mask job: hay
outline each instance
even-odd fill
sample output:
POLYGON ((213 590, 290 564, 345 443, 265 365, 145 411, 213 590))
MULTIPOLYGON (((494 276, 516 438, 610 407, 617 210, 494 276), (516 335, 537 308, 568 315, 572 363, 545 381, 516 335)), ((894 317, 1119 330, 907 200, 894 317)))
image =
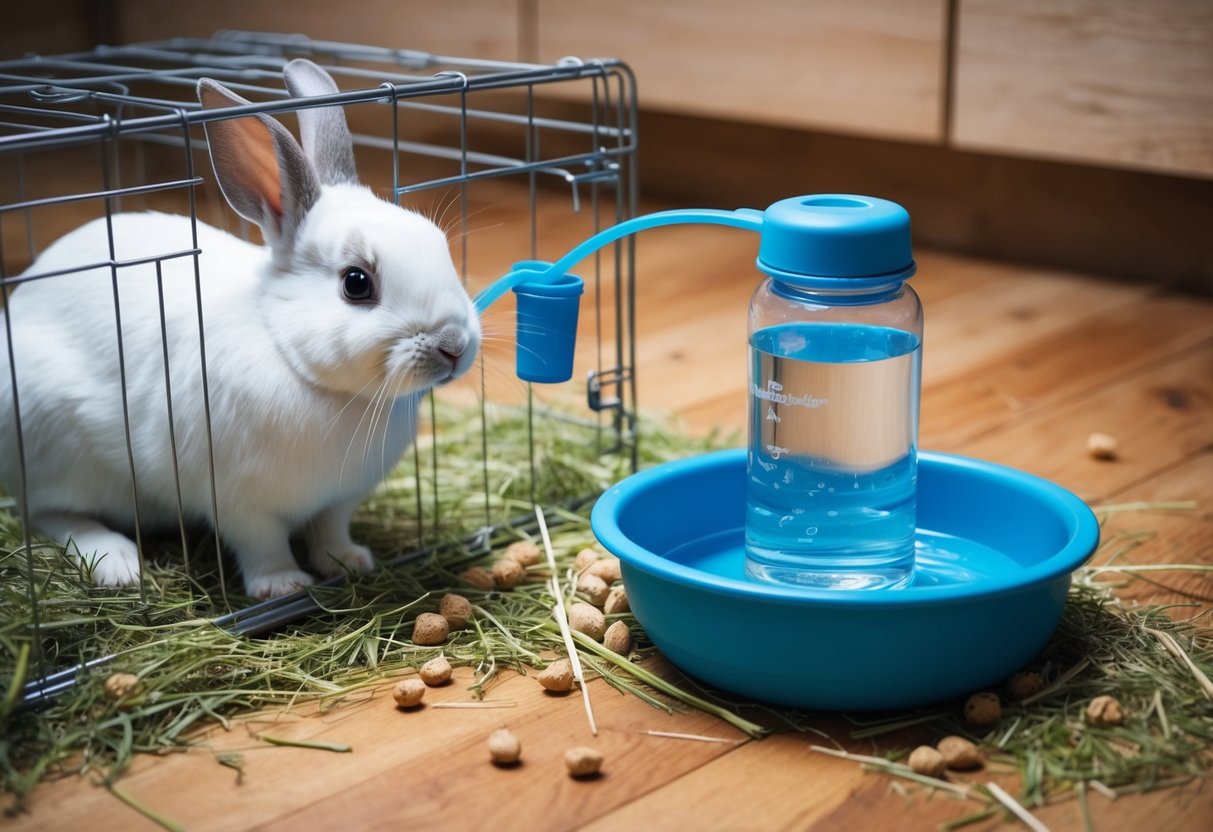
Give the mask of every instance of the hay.
MULTIPOLYGON (((257 638, 245 636, 255 615, 239 612, 250 605, 230 567, 224 584, 210 535, 202 531, 189 539, 191 572, 186 571, 179 541, 151 541, 145 579, 146 605, 137 590, 93 587, 86 568, 53 545, 37 545, 27 559, 18 523, 10 512, 0 512, 0 758, 4 789, 19 801, 42 778, 93 771, 112 784, 135 754, 182 747, 196 728, 269 707, 319 701, 325 709, 395 676, 410 673, 441 651, 455 664, 475 668, 472 695, 481 696, 503 672, 544 664, 560 641, 545 629, 553 601, 542 582, 529 583, 508 594, 461 587, 456 575, 463 567, 527 533, 511 523, 530 514, 532 494, 545 505, 582 505, 549 513, 562 562, 593 541, 585 501, 631 470, 628 455, 613 448, 614 431, 556 414, 508 408, 458 409, 435 402, 428 412, 437 429, 422 433, 416 448, 355 519, 354 535, 370 545, 382 562, 405 561, 402 566, 312 589, 307 594, 318 611, 257 638), (418 647, 409 640, 415 615, 434 610, 447 590, 466 594, 483 614, 440 648, 418 647), (39 692, 25 683, 59 670, 58 689, 36 712, 21 706, 22 694, 39 692), (105 696, 104 679, 119 671, 139 676, 139 693, 118 703, 105 696), (37 599, 40 644, 33 643, 30 579, 37 599), (490 457, 481 454, 481 427, 487 431, 490 457)), ((642 464, 651 464, 709 446, 653 424, 639 447, 642 464)), ((258 604, 276 623, 299 602, 258 604)))
MULTIPOLYGON (((190 574, 184 570, 179 543, 157 543, 147 571, 145 605, 138 591, 97 589, 80 565, 53 546, 41 545, 26 559, 15 519, 0 511, 0 770, 13 807, 42 779, 92 771, 111 786, 135 754, 184 747, 199 728, 260 710, 312 701, 327 710, 415 669, 441 652, 455 665, 474 668, 469 701, 481 698, 503 674, 542 666, 565 649, 550 611, 555 601, 543 566, 510 593, 460 587, 457 572, 533 532, 514 521, 531 513, 533 498, 546 507, 558 569, 567 571, 577 550, 594 543, 586 500, 629 471, 628 455, 610 452, 614 433, 555 414, 537 414, 542 430, 520 409, 461 410, 436 403, 429 414, 437 425, 356 518, 355 534, 395 567, 308 592, 317 611, 258 637, 236 634, 250 618, 228 613, 249 603, 232 578, 222 586, 210 534, 190 539, 190 574), (417 647, 409 638, 417 613, 433 611, 448 590, 469 596, 478 615, 440 647, 417 647), (26 680, 68 667, 63 689, 34 712, 20 705, 26 680), (115 701, 106 696, 103 682, 113 672, 134 673, 141 684, 131 698, 115 701), (34 645, 28 579, 33 574, 42 642, 34 645), (489 457, 481 453, 481 426, 487 426, 489 457)), ((1127 792, 1169 785, 1203 775, 1213 762, 1213 705, 1200 679, 1213 673, 1213 646, 1199 612, 1177 621, 1173 610, 1117 604, 1104 567, 1080 571, 1058 632, 1034 665, 1048 687, 1031 700, 1007 705, 1001 723, 980 735, 960 720, 960 703, 856 724, 852 740, 867 739, 884 758, 897 758, 905 732, 967 735, 981 746, 992 761, 1017 767, 1023 781, 1019 798, 1030 807, 1092 788, 1127 792), (1082 718, 1086 701, 1102 692, 1116 695, 1129 716, 1122 726, 1092 726, 1082 718)), ((775 729, 823 735, 812 714, 730 702, 689 682, 674 684, 584 639, 577 640, 583 666, 619 689, 666 710, 701 707, 755 737, 775 729)), ((691 440, 658 419, 646 421, 639 453, 642 466, 719 447, 718 439, 691 440)), ((1118 574, 1135 580, 1145 573, 1128 568, 1118 574)), ((643 658, 653 647, 642 640, 636 650, 643 658)), ((223 762, 240 772, 240 759, 223 762)))

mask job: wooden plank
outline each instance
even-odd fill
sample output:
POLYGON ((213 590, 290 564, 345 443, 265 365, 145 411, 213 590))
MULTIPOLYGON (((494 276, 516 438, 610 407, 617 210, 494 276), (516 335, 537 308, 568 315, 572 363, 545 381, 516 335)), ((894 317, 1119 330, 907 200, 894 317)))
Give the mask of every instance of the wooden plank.
POLYGON ((1013 4, 994 0, 960 0, 953 137, 957 147, 1213 177, 1213 6, 1203 0, 1161 0, 1145 5, 1133 0, 1022 0, 1013 4))
MULTIPOLYGON (((598 816, 734 748, 733 744, 696 742, 645 735, 646 730, 688 733, 744 742, 745 734, 702 712, 667 714, 598 681, 590 682, 600 736, 591 737, 580 695, 548 695, 533 679, 509 675, 489 691, 488 700, 516 703, 512 708, 437 709, 438 702, 469 702, 470 668, 457 668, 453 683, 426 691, 425 706, 415 712, 399 712, 384 688, 366 702, 347 704, 322 714, 307 706, 288 716, 271 712, 235 723, 231 731, 211 730, 205 742, 188 752, 161 758, 140 755, 120 782, 123 791, 192 830, 261 828, 327 822, 363 829, 401 821, 423 822, 427 828, 456 829, 470 817, 491 818, 503 829, 565 829, 598 816), (580 743, 597 747, 607 755, 604 776, 595 781, 575 782, 564 771, 563 752, 580 743), (501 770, 488 763, 486 736, 499 727, 509 727, 523 742, 523 766, 501 770), (354 747, 349 754, 268 745, 251 737, 250 732, 288 739, 344 743, 354 747), (245 770, 244 784, 237 786, 234 770, 216 763, 220 753, 241 753, 245 770), (534 818, 535 807, 550 805, 546 818, 534 818)), ((32 796, 28 813, 11 823, 12 830, 37 829, 52 821, 57 828, 143 828, 144 821, 122 802, 76 777, 41 786, 32 796)), ((659 658, 646 665, 656 673, 676 674, 659 658)))
MULTIPOLYGON (((1209 819, 1213 817, 1213 791, 1196 781, 1185 786, 1110 801, 1095 792, 1088 793, 1092 827, 1086 827, 1077 800, 1066 800, 1050 806, 1030 808, 1031 813, 1049 829, 1061 831, 1082 829, 1113 830, 1165 829, 1169 832, 1207 832, 1209 819)), ((981 808, 979 804, 939 794, 931 795, 917 788, 908 798, 894 791, 888 777, 870 774, 847 800, 816 822, 794 828, 809 830, 837 830, 874 829, 905 822, 905 818, 913 818, 913 829, 938 829, 942 824, 959 819, 981 808)), ((962 827, 973 832, 1018 832, 1026 827, 1007 813, 999 813, 989 820, 962 827)), ((994 778, 979 775, 970 779, 983 784, 994 778)), ((1015 786, 1003 783, 1004 788, 1015 794, 1015 786)))
MULTIPOLYGON (((863 772, 858 764, 839 760, 840 764, 851 767, 856 773, 857 784, 846 801, 838 804, 829 812, 803 828, 807 830, 839 830, 877 828, 879 823, 893 824, 897 819, 909 816, 914 817, 914 829, 939 829, 943 824, 982 809, 981 804, 945 793, 931 794, 913 783, 900 782, 912 796, 904 796, 893 789, 894 778, 872 772, 863 772)), ((1000 828, 1001 824, 986 824, 986 829, 1000 828)))
POLYGON ((847 802, 865 777, 858 765, 810 751, 808 746, 821 739, 799 734, 779 734, 747 745, 709 763, 660 790, 647 794, 585 828, 589 832, 628 829, 693 829, 705 832, 759 829, 774 830, 806 829, 839 805, 847 802))
MULTIPOLYGON (((269 712, 234 723, 232 731, 210 730, 204 743, 190 752, 162 758, 138 756, 120 783, 124 791, 190 829, 246 828, 360 782, 381 767, 421 757, 441 749, 447 741, 485 729, 501 718, 501 710, 466 711, 426 708, 416 713, 397 713, 386 689, 367 702, 349 704, 321 716, 314 707, 302 707, 292 714, 269 712), (272 746, 250 737, 250 730, 285 739, 346 743, 354 748, 351 754, 272 746), (244 757, 245 783, 237 788, 234 771, 215 762, 219 753, 239 753, 244 757), (224 803, 222 812, 214 811, 219 798, 224 803), (429 730, 419 730, 420 724, 428 724, 429 730)), ((29 814, 20 818, 14 828, 36 828, 50 817, 62 828, 81 828, 90 825, 116 829, 135 816, 129 808, 99 789, 87 788, 81 779, 71 778, 40 787, 32 797, 29 814)), ((469 669, 459 668, 451 685, 427 691, 427 703, 468 700, 469 669)), ((513 699, 513 690, 539 687, 527 679, 508 679, 492 690, 492 698, 513 699)))
POLYGON ((942 0, 872 0, 859 4, 835 0, 807 4, 773 0, 757 0, 741 5, 723 0, 676 0, 655 4, 640 0, 618 0, 600 14, 574 4, 539 0, 539 61, 552 61, 571 54, 584 58, 608 56, 623 58, 642 80, 641 103, 648 108, 778 124, 920 140, 940 140, 945 18, 942 0))
MULTIPOLYGON (((1102 830, 1112 829, 1137 830, 1155 829, 1170 832, 1207 832, 1213 820, 1213 789, 1208 788, 1208 783, 1198 779, 1183 786, 1110 801, 1092 792, 1088 792, 1088 803, 1090 808, 1091 828, 1102 830)), ((1066 802, 1034 810, 1035 816, 1053 830, 1060 830, 1085 828, 1081 810, 1076 801, 1066 802)), ((1022 829, 1022 824, 1015 823, 1013 828, 1022 829)))
POLYGON ((287 15, 281 6, 273 3, 250 3, 243 0, 214 0, 203 5, 183 6, 170 0, 121 0, 118 6, 120 40, 126 43, 183 36, 206 37, 222 29, 274 32, 301 32, 316 40, 344 42, 432 52, 446 55, 514 60, 518 58, 519 16, 517 0, 482 0, 437 6, 424 0, 360 0, 355 9, 335 15, 333 3, 322 0, 296 0, 287 15))
POLYGON ((1158 366, 1142 369, 1100 390, 1026 417, 1003 429, 960 444, 959 449, 967 454, 1016 467, 1058 482, 1088 501, 1103 500, 1180 463, 1213 444, 1213 345, 1204 345, 1158 366), (1114 461, 1094 460, 1086 453, 1086 439, 1091 432, 1109 433, 1119 439, 1118 458, 1114 461))
POLYGON ((1140 300, 1147 290, 1143 287, 1084 278, 1038 269, 1003 267, 1003 279, 983 290, 950 297, 924 306, 923 367, 923 385, 936 384, 969 371, 983 363, 1040 340, 1070 330, 1082 321, 1100 317, 1140 300))
MULTIPOLYGON (((1143 482, 1133 484, 1102 501, 1108 504, 1180 502, 1191 501, 1196 505, 1190 510, 1147 510, 1112 514, 1103 526, 1101 535, 1104 545, 1093 564, 1213 564, 1213 448, 1206 451, 1143 482)), ((1128 603, 1177 604, 1200 604, 1204 610, 1213 602, 1213 580, 1207 572, 1187 571, 1143 573, 1141 579, 1118 591, 1118 596, 1128 603)), ((1179 619, 1195 613, 1200 609, 1177 609, 1172 612, 1179 619)), ((1117 576, 1109 573, 1105 579, 1116 582, 1117 576)))
POLYGON ((594 707, 600 730, 597 738, 590 736, 579 695, 553 698, 534 693, 544 701, 522 713, 499 711, 484 715, 475 730, 442 735, 442 745, 422 759, 376 765, 367 780, 281 814, 258 829, 298 829, 300 824, 337 826, 352 823, 357 828, 396 828, 401 824, 430 829, 462 829, 475 817, 503 830, 563 830, 577 827, 653 791, 734 748, 731 744, 700 742, 650 736, 642 732, 650 729, 736 739, 744 735, 701 713, 669 716, 601 684, 594 684, 594 707), (499 769, 489 763, 485 741, 490 730, 505 726, 521 740, 524 761, 517 769, 499 769), (598 748, 605 756, 601 777, 580 781, 569 777, 563 759, 564 752, 577 744, 598 748))
MULTIPOLYGON (((1050 405, 1094 389, 1213 338, 1213 304, 1176 296, 1159 296, 1132 302, 1083 320, 1076 316, 1072 323, 1049 337, 1025 344, 1011 352, 1000 352, 964 373, 923 387, 921 447, 950 451, 970 439, 1050 405)), ((959 346, 949 343, 949 348, 961 351, 959 346)))

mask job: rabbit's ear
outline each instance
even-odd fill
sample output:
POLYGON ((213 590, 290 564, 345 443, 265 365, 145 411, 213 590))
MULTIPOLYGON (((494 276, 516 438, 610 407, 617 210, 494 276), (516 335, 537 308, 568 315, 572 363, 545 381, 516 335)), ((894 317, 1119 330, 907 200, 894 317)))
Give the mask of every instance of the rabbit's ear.
MULTIPOLYGON (((316 169, 322 184, 328 185, 358 182, 352 140, 342 108, 338 106, 301 109, 298 113, 303 151, 316 169)), ((335 94, 340 91, 333 79, 326 71, 312 61, 300 58, 291 61, 284 69, 284 80, 291 95, 298 98, 335 94)))
MULTIPOLYGON (((320 194, 320 186, 315 172, 292 135, 278 122, 263 113, 244 117, 206 122, 205 128, 216 178, 226 200, 237 213, 260 226, 276 255, 290 252, 297 229, 320 194)), ((203 78, 198 83, 198 97, 205 110, 243 105, 250 103, 213 80, 203 78)))

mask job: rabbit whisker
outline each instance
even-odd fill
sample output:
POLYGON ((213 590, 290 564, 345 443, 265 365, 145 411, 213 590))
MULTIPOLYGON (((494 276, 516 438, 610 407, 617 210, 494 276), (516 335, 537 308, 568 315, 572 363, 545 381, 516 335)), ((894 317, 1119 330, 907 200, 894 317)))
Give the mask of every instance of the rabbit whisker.
MULTIPOLYGON (((491 207, 486 205, 467 212, 465 215, 462 211, 447 223, 445 221, 436 223, 450 239, 455 239, 451 237, 456 224, 463 223, 466 229, 462 233, 467 233, 466 225, 473 218, 488 211, 491 207)), ((490 226, 482 226, 482 228, 488 229, 502 225, 502 223, 497 223, 490 226)), ((455 200, 452 200, 451 206, 455 205, 455 200)))
MULTIPOLYGON (((386 457, 386 446, 388 435, 391 425, 390 408, 389 414, 382 433, 381 442, 381 459, 380 470, 386 473, 389 466, 386 457)), ((392 403, 399 397, 401 389, 404 383, 403 377, 397 380, 395 389, 391 397, 392 403)))
POLYGON ((445 223, 446 216, 448 212, 456 203, 461 198, 461 193, 457 190, 451 190, 439 205, 439 211, 434 216, 430 217, 431 221, 437 226, 446 234, 447 230, 445 223))
MULTIPOLYGON (((389 405, 388 386, 390 380, 386 379, 376 392, 375 403, 371 411, 368 428, 364 442, 363 459, 364 466, 371 457, 373 441, 383 419, 383 413, 389 405)), ((386 428, 383 433, 386 437, 386 428)))
POLYGON ((481 232, 503 227, 505 223, 500 222, 482 226, 472 228, 468 228, 458 232, 447 232, 448 242, 454 243, 477 232, 481 232))
MULTIPOLYGON (((343 479, 345 467, 357 438, 359 430, 374 406, 376 400, 387 383, 387 374, 385 370, 378 378, 380 385, 368 401, 358 422, 349 437, 346 451, 339 470, 338 479, 343 479)), ((370 427, 368 423, 368 437, 370 427)))
MULTIPOLYGON (((390 429, 393 410, 404 382, 402 378, 398 378, 394 386, 390 392, 385 384, 379 409, 375 417, 375 423, 372 427, 373 431, 372 436, 377 434, 380 438, 381 450, 381 470, 385 467, 386 457, 386 444, 390 429)), ((370 455, 368 450, 368 460, 370 455)))
POLYGON ((387 374, 385 370, 362 387, 356 394, 352 395, 343 407, 334 414, 332 418, 325 427, 323 438, 327 439, 339 421, 341 417, 353 402, 362 397, 362 393, 373 384, 375 384, 387 374))

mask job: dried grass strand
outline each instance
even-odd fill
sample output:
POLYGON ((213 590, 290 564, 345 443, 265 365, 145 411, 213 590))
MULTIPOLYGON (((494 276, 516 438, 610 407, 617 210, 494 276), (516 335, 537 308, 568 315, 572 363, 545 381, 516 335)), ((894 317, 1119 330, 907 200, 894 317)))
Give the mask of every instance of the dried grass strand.
POLYGON ((1194 663, 1189 655, 1182 648, 1171 634, 1147 627, 1143 627, 1143 631, 1157 638, 1167 650, 1185 666, 1197 682, 1206 698, 1213 699, 1213 681, 1194 663))
POLYGON ((996 783, 990 782, 986 784, 986 788, 992 796, 1025 825, 1034 832, 1050 832, 1049 828, 1034 816, 1008 793, 996 783))
POLYGON ((584 707, 592 736, 597 736, 598 730, 584 674, 572 635, 564 605, 564 596, 559 585, 558 572, 545 516, 541 506, 535 505, 535 511, 551 574, 550 579, 553 596, 556 600, 553 609, 566 649, 574 679, 580 687, 584 707))

